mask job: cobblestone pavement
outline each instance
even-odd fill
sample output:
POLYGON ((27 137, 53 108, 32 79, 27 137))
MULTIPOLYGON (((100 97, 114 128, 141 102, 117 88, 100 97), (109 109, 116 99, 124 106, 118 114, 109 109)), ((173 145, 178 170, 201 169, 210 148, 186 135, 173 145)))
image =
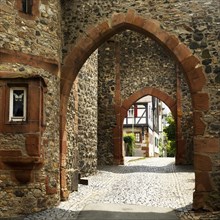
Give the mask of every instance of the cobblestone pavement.
POLYGON ((174 166, 174 158, 153 158, 141 159, 141 158, 134 160, 130 158, 130 161, 127 161, 125 166, 109 166, 101 167, 96 175, 91 176, 87 178, 89 182, 89 186, 79 185, 79 191, 71 193, 68 201, 63 202, 55 208, 31 215, 24 218, 26 220, 39 219, 53 220, 57 219, 76 220, 78 213, 82 210, 85 205, 97 203, 128 204, 132 204, 157 207, 168 207, 176 210, 177 215, 181 220, 186 219, 202 219, 207 220, 211 219, 215 220, 220 219, 220 212, 210 213, 195 213, 191 211, 192 198, 194 187, 194 173, 191 166, 174 166))

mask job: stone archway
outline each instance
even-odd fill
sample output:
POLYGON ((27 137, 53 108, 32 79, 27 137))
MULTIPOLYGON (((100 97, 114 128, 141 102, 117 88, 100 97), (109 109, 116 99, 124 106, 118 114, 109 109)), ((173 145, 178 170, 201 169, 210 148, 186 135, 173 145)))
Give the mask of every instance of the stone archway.
MULTIPOLYGON (((146 87, 142 89, 133 94, 127 99, 122 102, 120 109, 120 122, 115 129, 115 130, 119 129, 121 134, 120 137, 114 137, 114 147, 115 145, 114 152, 114 157, 119 158, 120 164, 123 164, 122 144, 123 123, 124 119, 126 116, 127 112, 131 106, 133 104, 138 100, 143 97, 148 95, 153 96, 159 99, 165 103, 169 108, 176 122, 177 118, 177 105, 176 101, 167 94, 155 88, 147 87, 146 87)), ((177 145, 177 151, 178 153, 178 148, 182 147, 177 145)), ((180 128, 176 128, 180 130, 182 129, 180 128)), ((117 134, 117 131, 113 133, 117 134)), ((178 159, 178 154, 177 156, 177 161, 178 159)), ((177 139, 177 143, 178 145, 178 141, 177 139)))
MULTIPOLYGON (((206 126, 203 120, 203 113, 209 109, 209 95, 203 91, 203 87, 205 86, 206 80, 202 67, 198 58, 194 56, 187 46, 180 42, 178 38, 168 33, 160 28, 160 24, 156 21, 151 19, 146 19, 137 14, 132 10, 128 10, 128 13, 113 14, 109 20, 104 21, 96 26, 88 29, 80 38, 72 49, 67 55, 64 61, 61 74, 61 108, 60 115, 61 119, 60 138, 60 152, 61 174, 61 198, 65 200, 68 196, 68 193, 66 189, 66 172, 65 167, 67 143, 66 142, 66 134, 65 130, 66 122, 67 105, 70 92, 73 83, 80 69, 92 52, 100 46, 104 41, 117 33, 127 29, 135 31, 151 38, 168 50, 183 70, 192 98, 192 102, 194 118, 194 138, 196 143, 202 143, 206 146, 203 148, 197 146, 195 149, 196 156, 194 162, 196 171, 196 186, 200 184, 202 178, 208 176, 208 171, 212 170, 210 165, 207 169, 199 165, 211 159, 207 156, 203 156, 202 153, 208 148, 209 138, 203 138, 206 126)), ((210 190, 209 184, 202 187, 197 187, 194 196, 194 208, 201 208, 205 206, 207 195, 210 190)), ((119 102, 115 105, 118 126, 121 122, 121 117, 120 113, 121 109, 121 103, 119 102)), ((114 136, 119 138, 121 130, 117 127, 114 131, 114 136)))

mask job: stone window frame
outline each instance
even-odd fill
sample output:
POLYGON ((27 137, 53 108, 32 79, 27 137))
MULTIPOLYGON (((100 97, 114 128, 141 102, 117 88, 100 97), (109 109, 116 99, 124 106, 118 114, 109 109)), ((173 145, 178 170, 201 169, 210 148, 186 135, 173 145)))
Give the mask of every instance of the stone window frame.
POLYGON ((3 78, 5 79, 0 78, 0 105, 6 106, 0 110, 0 133, 20 133, 39 132, 43 132, 46 126, 45 124, 46 118, 45 120, 44 94, 46 91, 46 84, 41 77, 34 77, 30 78, 3 78), (26 112, 26 120, 10 120, 10 96, 11 88, 26 88, 27 97, 26 112), (38 108, 35 107, 38 106, 38 108))
POLYGON ((16 0, 15 7, 17 11, 18 9, 18 12, 19 16, 25 19, 32 20, 37 19, 35 18, 39 16, 39 4, 40 0, 29 0, 32 1, 31 9, 31 13, 30 14, 30 9, 29 9, 25 11, 24 12, 23 5, 23 0, 16 0))

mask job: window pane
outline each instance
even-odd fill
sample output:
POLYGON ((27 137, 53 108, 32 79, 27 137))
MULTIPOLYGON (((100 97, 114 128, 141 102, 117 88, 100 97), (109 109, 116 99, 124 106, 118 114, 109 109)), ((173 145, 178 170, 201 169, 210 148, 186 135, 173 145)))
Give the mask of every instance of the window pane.
POLYGON ((18 116, 23 117, 24 115, 24 90, 13 90, 13 117, 20 117, 18 116))

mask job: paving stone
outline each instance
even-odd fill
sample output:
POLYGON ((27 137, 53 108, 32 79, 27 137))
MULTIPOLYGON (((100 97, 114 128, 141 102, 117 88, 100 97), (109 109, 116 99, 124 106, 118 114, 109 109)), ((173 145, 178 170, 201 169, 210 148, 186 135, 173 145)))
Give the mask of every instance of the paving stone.
POLYGON ((126 166, 106 166, 100 167, 97 174, 87 177, 90 185, 79 185, 78 192, 71 193, 68 201, 62 202, 56 208, 24 217, 25 220, 31 220, 35 219, 40 220, 47 219, 67 219, 76 220, 79 213, 86 205, 93 204, 107 203, 108 204, 132 204, 148 206, 170 208, 176 210, 176 213, 180 220, 187 219, 206 219, 217 220, 220 216, 220 212, 210 213, 199 213, 195 214, 191 209, 193 192, 194 190, 194 174, 192 166, 176 166, 174 163, 174 158, 145 158, 147 159, 132 161, 133 162, 126 161, 126 166))

